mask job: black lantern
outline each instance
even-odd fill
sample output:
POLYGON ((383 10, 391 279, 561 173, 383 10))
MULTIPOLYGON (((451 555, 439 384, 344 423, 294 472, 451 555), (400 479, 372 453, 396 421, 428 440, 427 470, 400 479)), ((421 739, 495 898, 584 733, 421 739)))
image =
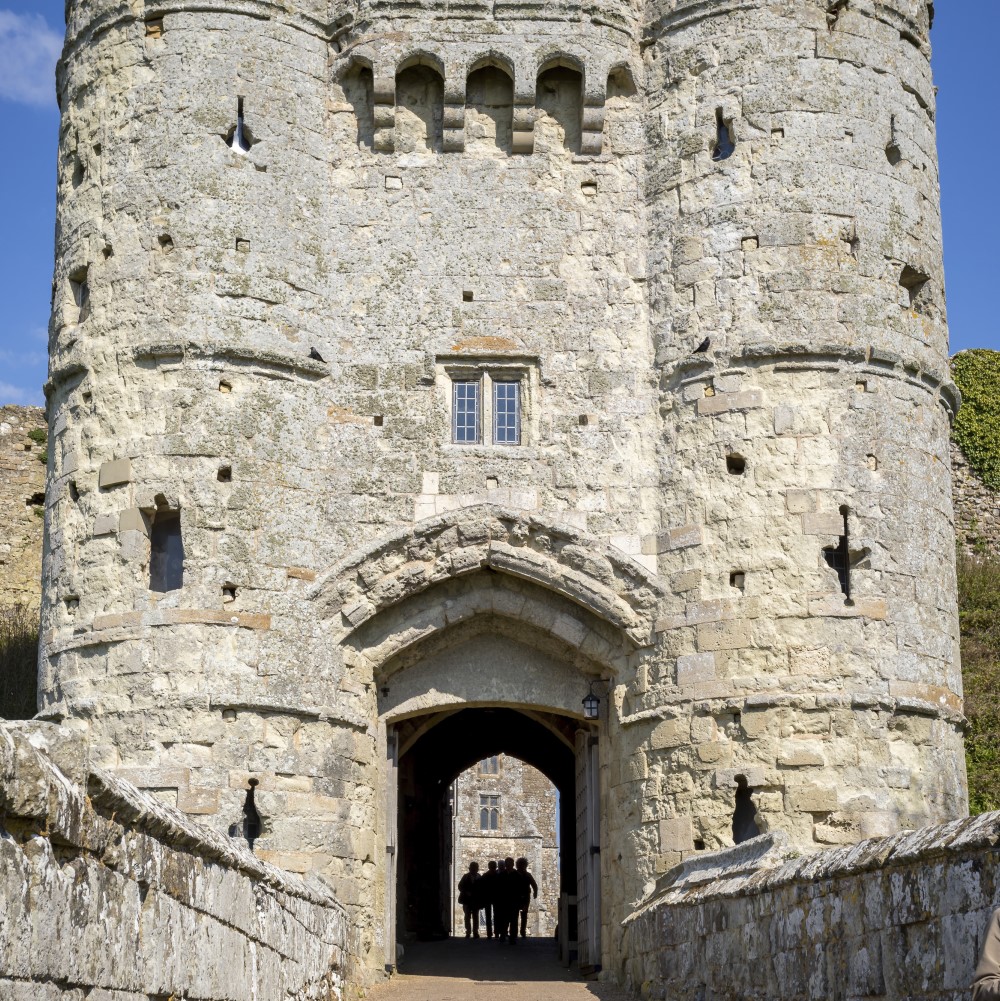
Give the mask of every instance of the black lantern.
POLYGON ((591 684, 588 694, 582 701, 584 713, 584 718, 588 720, 594 720, 598 718, 599 714, 600 700, 593 690, 593 684, 591 684))

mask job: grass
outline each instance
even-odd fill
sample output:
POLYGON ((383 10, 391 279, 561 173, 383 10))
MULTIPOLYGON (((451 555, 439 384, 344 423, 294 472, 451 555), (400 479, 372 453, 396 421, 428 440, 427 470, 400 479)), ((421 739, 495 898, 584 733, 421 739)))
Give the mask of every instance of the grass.
POLYGON ((36 713, 37 687, 37 655, 39 622, 37 610, 23 605, 0 607, 0 719, 30 719, 36 713))
POLYGON ((970 727, 965 739, 970 793, 970 813, 975 814, 1000 808, 1000 559, 988 556, 972 557, 960 553, 958 559, 958 577, 961 626, 961 646, 967 715, 970 727))

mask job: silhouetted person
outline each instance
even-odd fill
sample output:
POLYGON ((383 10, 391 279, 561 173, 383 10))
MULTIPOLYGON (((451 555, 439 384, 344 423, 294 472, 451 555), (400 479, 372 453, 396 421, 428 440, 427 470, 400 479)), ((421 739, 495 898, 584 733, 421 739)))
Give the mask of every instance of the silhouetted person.
POLYGON ((484 912, 487 936, 489 939, 494 937, 494 909, 496 901, 497 881, 497 864, 496 860, 489 860, 487 870, 479 879, 477 886, 480 905, 484 912))
POLYGON ((459 902, 463 908, 464 913, 465 937, 479 937, 478 891, 477 886, 479 879, 479 866, 477 862, 471 862, 467 873, 463 875, 458 884, 459 894, 459 902))
POLYGON ((526 931, 528 912, 532 895, 537 901, 538 891, 537 883, 528 870, 528 860, 523 857, 517 860, 516 871, 518 878, 517 891, 518 889, 517 910, 515 917, 515 925, 518 912, 520 916, 520 934, 522 939, 526 937, 526 931))
POLYGON ((517 925, 518 887, 520 880, 515 868, 514 859, 509 857, 503 861, 503 870, 498 872, 496 916, 499 939, 508 941, 512 944, 516 943, 517 925))

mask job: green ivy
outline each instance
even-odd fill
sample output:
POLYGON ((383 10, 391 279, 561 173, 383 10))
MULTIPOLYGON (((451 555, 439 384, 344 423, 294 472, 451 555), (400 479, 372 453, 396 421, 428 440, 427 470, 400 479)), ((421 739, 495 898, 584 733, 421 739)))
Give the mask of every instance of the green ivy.
POLYGON ((47 430, 41 428, 37 429, 33 429, 27 433, 27 437, 35 443, 43 445, 47 443, 47 430))
POLYGON ((963 402, 953 427, 953 437, 972 467, 986 485, 1000 490, 1000 352, 986 349, 962 351, 952 359, 952 375, 962 394, 963 402))

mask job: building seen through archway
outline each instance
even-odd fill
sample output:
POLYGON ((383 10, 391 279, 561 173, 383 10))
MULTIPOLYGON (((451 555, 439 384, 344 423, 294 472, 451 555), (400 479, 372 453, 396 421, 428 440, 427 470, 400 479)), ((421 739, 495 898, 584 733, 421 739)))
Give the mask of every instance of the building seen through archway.
POLYGON ((528 934, 552 936, 560 925, 560 947, 567 960, 580 958, 582 966, 599 967, 599 803, 596 735, 584 721, 554 712, 496 706, 479 706, 423 714, 390 725, 388 742, 391 760, 389 796, 396 795, 396 841, 391 850, 396 872, 386 891, 394 896, 387 909, 397 940, 439 938, 462 931, 462 916, 454 886, 473 858, 485 869, 489 858, 526 857, 539 885, 539 900, 532 902, 528 934), (592 911, 596 920, 590 923, 579 918, 592 911), (564 806, 556 811, 557 798, 564 806))
POLYGON ((553 937, 557 929, 559 910, 560 882, 558 822, 558 792, 555 786, 541 771, 513 756, 500 753, 488 756, 463 772, 453 785, 450 794, 452 822, 452 860, 453 934, 463 934, 464 912, 458 901, 457 882, 473 860, 479 864, 481 875, 486 873, 489 861, 525 857, 528 861, 528 870, 536 881, 538 892, 528 912, 526 931, 531 936, 553 937))

